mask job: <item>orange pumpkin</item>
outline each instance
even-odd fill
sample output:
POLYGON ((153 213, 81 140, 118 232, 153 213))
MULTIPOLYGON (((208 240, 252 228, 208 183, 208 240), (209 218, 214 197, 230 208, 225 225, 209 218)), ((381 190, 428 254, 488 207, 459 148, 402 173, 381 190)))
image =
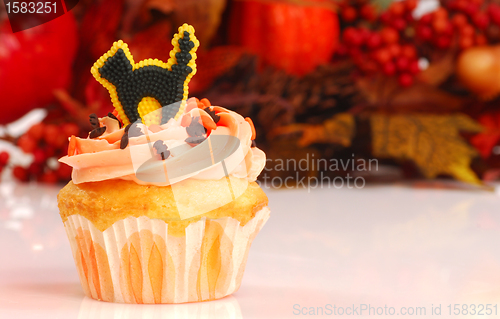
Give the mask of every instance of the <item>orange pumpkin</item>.
POLYGON ((339 33, 339 23, 337 15, 331 5, 331 1, 319 0, 306 0, 290 3, 286 2, 242 0, 233 2, 231 17, 230 41, 234 44, 241 45, 253 53, 258 55, 264 64, 273 66, 286 71, 291 74, 302 75, 311 71, 319 65, 329 62, 338 45, 339 33))

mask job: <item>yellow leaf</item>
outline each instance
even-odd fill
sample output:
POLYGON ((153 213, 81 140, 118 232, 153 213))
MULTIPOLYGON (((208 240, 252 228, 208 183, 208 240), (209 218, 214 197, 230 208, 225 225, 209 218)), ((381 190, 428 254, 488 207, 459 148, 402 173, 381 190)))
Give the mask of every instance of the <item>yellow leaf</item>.
POLYGON ((433 178, 440 174, 450 175, 459 180, 474 184, 482 184, 470 167, 471 160, 478 155, 477 151, 472 147, 460 136, 460 132, 478 132, 483 129, 479 124, 463 114, 445 115, 426 115, 416 114, 394 115, 377 115, 370 116, 372 135, 372 152, 375 157, 396 159, 413 161, 427 178, 433 178))

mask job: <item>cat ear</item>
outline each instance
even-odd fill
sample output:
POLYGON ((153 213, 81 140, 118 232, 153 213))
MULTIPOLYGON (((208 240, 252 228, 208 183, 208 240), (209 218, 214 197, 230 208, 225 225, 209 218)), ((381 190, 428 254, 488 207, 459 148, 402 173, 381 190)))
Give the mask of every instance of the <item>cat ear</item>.
POLYGON ((110 57, 105 61, 103 66, 98 70, 101 76, 101 78, 105 79, 112 84, 116 86, 122 78, 133 71, 133 64, 126 56, 124 50, 120 48, 114 55, 110 57))

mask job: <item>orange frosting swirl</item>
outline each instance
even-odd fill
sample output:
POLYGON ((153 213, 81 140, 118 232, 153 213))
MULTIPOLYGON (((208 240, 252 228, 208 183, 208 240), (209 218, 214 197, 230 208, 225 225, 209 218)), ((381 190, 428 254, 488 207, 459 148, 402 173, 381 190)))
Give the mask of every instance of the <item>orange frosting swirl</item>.
POLYGON ((224 108, 216 106, 212 108, 220 118, 216 126, 208 113, 201 109, 197 108, 186 109, 184 116, 177 120, 172 119, 166 124, 149 126, 137 124, 143 134, 135 137, 129 137, 129 145, 124 149, 120 149, 120 142, 124 132, 124 128, 120 128, 117 121, 109 117, 99 118, 101 127, 106 126, 106 132, 96 139, 71 137, 68 155, 58 161, 73 167, 72 180, 76 184, 114 179, 132 180, 139 184, 146 185, 168 186, 189 178, 217 180, 229 175, 239 178, 246 179, 250 182, 255 180, 265 166, 266 160, 264 152, 257 148, 251 146, 253 129, 250 123, 240 115, 224 108), (189 136, 183 121, 190 117, 200 117, 203 124, 207 129, 208 138, 202 143, 198 145, 191 145, 185 141, 189 136), (215 161, 212 152, 214 140, 216 135, 236 137, 239 142, 235 144, 235 150, 221 161, 215 161), (170 157, 163 162, 159 156, 155 154, 152 145, 159 140, 163 141, 171 153, 170 157), (198 159, 205 164, 208 160, 209 165, 202 165, 193 171, 192 166, 188 170, 188 163, 198 159), (156 176, 164 170, 166 178, 157 178, 149 179, 141 176, 156 176), (136 174, 140 170, 143 175, 136 174), (167 170, 162 169, 167 166, 167 170))

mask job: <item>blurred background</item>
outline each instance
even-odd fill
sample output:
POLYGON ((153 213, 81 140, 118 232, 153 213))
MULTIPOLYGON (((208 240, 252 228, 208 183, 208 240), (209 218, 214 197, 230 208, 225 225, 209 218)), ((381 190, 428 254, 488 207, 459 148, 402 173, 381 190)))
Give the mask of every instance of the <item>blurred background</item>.
POLYGON ((0 167, 2 180, 35 181, 55 184, 69 181, 72 169, 56 160, 67 153, 68 136, 86 137, 91 128, 87 118, 92 112, 102 117, 113 110, 108 93, 90 74, 91 65, 120 38, 127 42, 136 62, 148 58, 168 59, 172 36, 184 22, 192 24, 201 43, 197 59, 198 71, 190 83, 190 96, 209 99, 213 105, 220 105, 252 118, 257 130, 257 146, 263 149, 271 160, 286 159, 324 159, 323 163, 300 172, 284 167, 270 166, 266 172, 269 176, 289 177, 293 180, 308 177, 362 176, 370 183, 384 183, 405 180, 439 179, 456 180, 480 187, 500 177, 500 0, 409 0, 399 1, 337 0, 81 0, 72 10, 56 19, 33 28, 13 33, 3 3, 0 7, 0 167), (331 168, 331 163, 359 163, 377 160, 377 169, 364 169, 347 164, 331 168))

